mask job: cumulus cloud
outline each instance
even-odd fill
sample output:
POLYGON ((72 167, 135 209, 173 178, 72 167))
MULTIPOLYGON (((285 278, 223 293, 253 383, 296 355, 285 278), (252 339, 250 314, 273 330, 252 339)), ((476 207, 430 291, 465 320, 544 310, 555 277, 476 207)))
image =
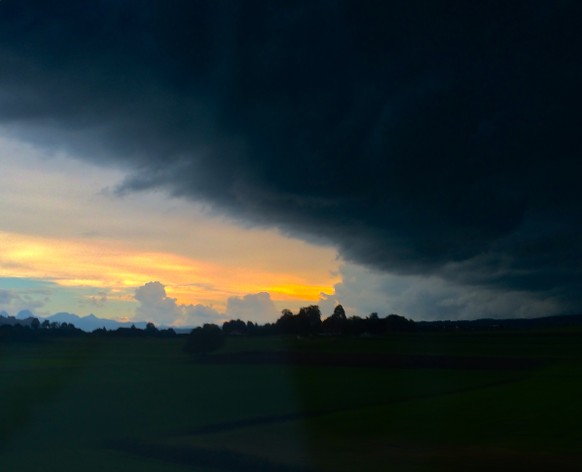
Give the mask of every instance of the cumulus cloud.
POLYGON ((201 325, 205 323, 219 323, 224 320, 222 315, 211 307, 199 304, 195 305, 189 304, 178 304, 175 298, 168 297, 164 285, 158 281, 152 281, 136 289, 134 297, 139 304, 135 311, 135 319, 142 321, 150 321, 157 324, 178 326, 183 325, 201 325))
POLYGON ((278 311, 270 297, 270 293, 262 292, 255 294, 248 294, 242 297, 229 297, 227 301, 226 316, 230 319, 241 319, 245 321, 250 321, 263 323, 268 322, 272 322, 278 317, 278 311))
POLYGON ((167 296, 164 285, 157 281, 149 282, 135 290, 135 298, 139 303, 135 313, 137 319, 149 321, 154 321, 165 324, 171 324, 180 319, 182 315, 182 311, 176 302, 176 299, 167 296))
POLYGON ((142 321, 151 321, 157 324, 183 326, 201 325, 205 323, 211 323, 220 324, 229 319, 241 319, 245 321, 264 322, 272 322, 278 317, 278 311, 270 297, 269 293, 263 292, 255 294, 248 294, 241 297, 232 296, 227 299, 226 311, 223 313, 210 306, 199 304, 179 304, 176 299, 168 296, 164 285, 158 281, 152 281, 136 289, 134 297, 139 304, 135 311, 134 319, 142 321))
MULTIPOLYGON (((582 195, 577 96, 582 78, 575 47, 581 5, 577 2, 426 2, 296 1, 281 8, 269 1, 94 2, 90 5, 72 0, 58 2, 5 0, 0 11, 0 123, 10 132, 46 146, 69 148, 75 155, 98 162, 125 166, 132 173, 119 191, 132 192, 159 187, 187 199, 202 200, 245 221, 280 228, 286 233, 335 245, 345 260, 402 276, 429 277, 425 285, 441 279, 451 284, 532 299, 552 298, 563 307, 581 306, 582 221, 579 208, 582 195)), ((157 297, 165 309, 172 310, 171 299, 157 297)))

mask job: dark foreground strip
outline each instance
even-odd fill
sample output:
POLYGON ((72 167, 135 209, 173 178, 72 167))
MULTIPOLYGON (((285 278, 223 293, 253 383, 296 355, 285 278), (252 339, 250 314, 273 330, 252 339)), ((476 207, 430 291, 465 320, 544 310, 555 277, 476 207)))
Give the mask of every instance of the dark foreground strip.
POLYGON ((215 433, 255 426, 274 424, 282 422, 302 420, 313 418, 340 411, 344 411, 343 408, 338 410, 333 410, 306 412, 265 416, 261 416, 240 420, 216 423, 203 426, 191 430, 182 434, 195 435, 199 435, 215 433))
POLYGON ((135 441, 123 440, 109 441, 106 446, 112 449, 157 460, 193 467, 208 467, 224 471, 243 472, 314 472, 315 469, 276 463, 255 456, 224 450, 216 450, 190 446, 186 448, 135 441))
POLYGON ((487 370, 508 370, 533 368, 542 365, 545 361, 541 359, 506 357, 447 356, 439 355, 435 356, 427 355, 395 355, 391 356, 368 354, 320 353, 300 352, 270 352, 251 351, 229 354, 217 354, 197 357, 197 362, 209 364, 238 364, 308 366, 377 368, 391 369, 396 368, 452 369, 487 370))
POLYGON ((343 413, 367 409, 371 409, 398 403, 457 394, 478 389, 493 388, 510 384, 523 379, 523 377, 516 377, 518 378, 505 379, 488 382, 473 386, 469 386, 435 393, 422 393, 414 395, 407 395, 401 398, 393 398, 387 401, 383 401, 375 402, 370 404, 321 410, 304 411, 296 413, 292 413, 276 415, 260 416, 238 420, 220 422, 206 425, 180 432, 176 432, 174 436, 193 436, 224 432, 238 429, 284 422, 289 421, 297 421, 310 419, 338 413, 343 413))
MULTIPOLYGON (((183 447, 172 446, 135 440, 113 440, 106 443, 106 447, 119 451, 166 462, 175 463, 192 467, 209 467, 217 470, 239 472, 253 471, 260 472, 315 472, 316 469, 277 463, 255 456, 231 451, 191 446, 183 447)), ((411 400, 410 396, 400 399, 393 399, 388 402, 382 402, 362 407, 343 408, 321 411, 314 411, 257 417, 211 424, 174 434, 176 436, 195 436, 222 432, 255 426, 291 421, 303 420, 331 414, 358 410, 365 408, 375 408, 385 404, 411 400)), ((488 388, 515 382, 517 379, 506 379, 499 381, 491 382, 472 387, 463 388, 450 391, 415 396, 414 399, 427 398, 453 394, 480 388, 488 388)))

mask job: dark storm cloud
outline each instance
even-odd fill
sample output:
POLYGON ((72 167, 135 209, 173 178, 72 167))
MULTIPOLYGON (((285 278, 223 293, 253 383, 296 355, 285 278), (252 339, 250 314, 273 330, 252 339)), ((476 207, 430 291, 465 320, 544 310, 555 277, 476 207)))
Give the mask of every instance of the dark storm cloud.
POLYGON ((182 197, 207 200, 222 210, 259 224, 275 225, 292 234, 334 243, 345 258, 396 273, 439 275, 459 283, 532 292, 562 300, 563 310, 579 309, 581 300, 580 136, 580 8, 577 1, 478 2, 204 1, 173 2, 101 1, 88 2, 4 0, 0 5, 0 118, 4 127, 47 145, 67 148, 91 160, 118 162, 133 170, 121 191, 162 187, 182 197))

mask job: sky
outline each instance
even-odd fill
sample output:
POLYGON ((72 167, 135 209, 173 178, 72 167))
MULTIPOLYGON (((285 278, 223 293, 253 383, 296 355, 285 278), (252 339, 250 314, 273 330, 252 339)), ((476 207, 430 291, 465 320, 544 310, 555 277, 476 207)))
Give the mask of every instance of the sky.
POLYGON ((260 322, 275 321, 282 309, 319 304, 325 317, 340 302, 349 314, 398 313, 418 320, 534 316, 582 312, 582 199, 579 126, 581 69, 578 52, 582 42, 577 21, 582 8, 576 1, 455 2, 411 1, 372 2, 350 1, 96 1, 92 2, 3 0, 0 4, 0 307, 11 315, 25 308, 42 317, 60 311, 181 326, 238 318, 260 322))

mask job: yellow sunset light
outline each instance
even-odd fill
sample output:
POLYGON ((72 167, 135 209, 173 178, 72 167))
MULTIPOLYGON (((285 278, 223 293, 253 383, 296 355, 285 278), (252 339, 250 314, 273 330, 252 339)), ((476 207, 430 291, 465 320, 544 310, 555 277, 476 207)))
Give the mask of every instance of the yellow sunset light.
POLYGON ((151 281, 161 281, 166 287, 168 295, 182 304, 202 304, 223 307, 228 297, 268 291, 274 300, 300 300, 317 301, 321 292, 330 292, 336 279, 329 275, 327 284, 322 285, 320 273, 311 280, 304 274, 286 274, 284 266, 281 271, 267 270, 253 270, 246 267, 234 267, 224 263, 202 261, 170 253, 141 251, 118 242, 106 240, 58 240, 0 232, 0 246, 4 249, 0 255, 0 277, 14 277, 48 279, 61 286, 70 287, 82 286, 116 290, 127 293, 127 289, 141 286, 151 281))

